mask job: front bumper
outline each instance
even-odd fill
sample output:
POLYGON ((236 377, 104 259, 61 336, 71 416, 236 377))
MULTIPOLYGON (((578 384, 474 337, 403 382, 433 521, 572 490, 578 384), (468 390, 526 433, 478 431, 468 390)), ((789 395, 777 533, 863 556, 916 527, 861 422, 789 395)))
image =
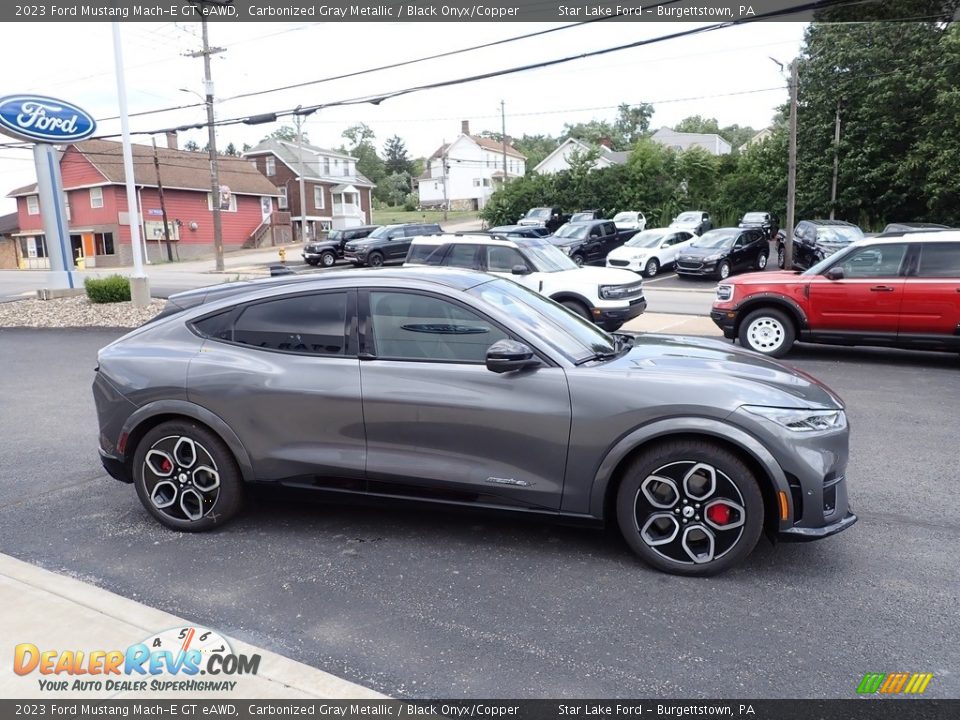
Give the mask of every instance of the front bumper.
POLYGON ((728 339, 735 339, 738 314, 735 310, 712 309, 709 316, 723 333, 724 337, 728 339))
POLYGON ((702 276, 715 275, 719 261, 699 262, 701 261, 686 262, 678 261, 675 269, 678 274, 702 276))
POLYGON ((343 254, 343 258, 348 261, 355 264, 362 264, 366 262, 367 252, 361 252, 349 250, 345 250, 343 254))
POLYGON ((592 313, 594 320, 598 323, 612 323, 610 322, 624 323, 641 315, 646 310, 647 304, 644 296, 632 300, 626 307, 608 308, 593 308, 592 313))
POLYGON ((606 266, 611 268, 629 270, 634 272, 641 273, 645 270, 647 259, 640 260, 636 259, 625 260, 625 259, 608 258, 606 262, 606 266))
POLYGON ((822 539, 844 531, 857 522, 858 518, 853 512, 849 510, 844 517, 837 521, 818 528, 794 527, 780 530, 777 535, 778 539, 785 542, 807 542, 822 539))

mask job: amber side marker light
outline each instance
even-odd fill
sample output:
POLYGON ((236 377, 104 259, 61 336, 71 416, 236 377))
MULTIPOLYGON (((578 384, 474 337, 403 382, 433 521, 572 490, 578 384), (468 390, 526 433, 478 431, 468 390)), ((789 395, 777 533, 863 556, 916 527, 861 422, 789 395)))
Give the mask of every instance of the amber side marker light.
POLYGON ((780 520, 787 520, 789 516, 789 507, 786 493, 783 491, 779 491, 778 495, 779 499, 780 513, 780 520))

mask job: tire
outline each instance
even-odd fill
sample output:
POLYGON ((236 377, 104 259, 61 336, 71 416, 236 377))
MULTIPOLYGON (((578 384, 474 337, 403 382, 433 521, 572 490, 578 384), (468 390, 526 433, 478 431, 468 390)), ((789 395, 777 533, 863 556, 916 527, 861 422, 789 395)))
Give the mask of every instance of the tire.
POLYGON ((336 261, 336 256, 334 252, 330 251, 325 251, 321 253, 319 260, 319 264, 325 267, 331 267, 335 265, 336 261))
POLYGON ((787 354, 795 341, 796 333, 792 320, 782 311, 775 308, 769 307, 756 310, 748 314, 740 324, 738 336, 741 346, 771 357, 779 358, 787 354))
POLYGON ((618 523, 623 537, 634 552, 649 565, 664 572, 687 576, 707 576, 719 574, 742 561, 755 547, 763 527, 764 505, 757 479, 746 465, 730 451, 706 440, 684 439, 663 442, 643 452, 630 463, 617 492, 616 507, 618 523), (710 511, 716 505, 726 510, 710 511))
POLYGON ((583 256, 579 254, 572 254, 571 258, 577 266, 582 267, 585 261, 583 256))
POLYGON ((367 264, 371 267, 380 267, 384 264, 384 259, 382 254, 378 252, 373 252, 368 255, 367 264))
POLYGON ((243 499, 243 484, 239 469, 232 454, 220 438, 209 430, 190 420, 185 419, 165 422, 147 432, 137 446, 133 460, 134 485, 139 499, 150 514, 166 527, 180 531, 203 532, 225 524, 240 511, 243 499), (202 467, 214 471, 197 474, 202 467))
POLYGON ((584 319, 593 322, 588 308, 580 302, 575 300, 564 300, 559 303, 577 315, 584 319))
POLYGON ((757 258, 756 266, 759 271, 762 271, 766 269, 768 258, 768 251, 761 251, 757 258))
POLYGON ((651 258, 647 263, 644 269, 644 275, 647 277, 654 277, 658 274, 660 267, 659 261, 655 258, 651 258))
POLYGON ((785 249, 783 245, 778 245, 777 260, 777 264, 779 269, 785 269, 785 249))
POLYGON ((719 265, 717 271, 717 277, 721 280, 725 280, 730 276, 731 272, 731 265, 729 261, 723 260, 719 265))

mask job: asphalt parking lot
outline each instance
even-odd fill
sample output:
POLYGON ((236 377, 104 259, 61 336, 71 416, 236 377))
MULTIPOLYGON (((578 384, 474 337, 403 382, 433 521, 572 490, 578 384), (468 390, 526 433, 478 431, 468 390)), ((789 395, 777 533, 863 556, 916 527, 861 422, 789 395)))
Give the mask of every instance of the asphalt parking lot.
POLYGON ((960 495, 957 491, 956 407, 960 406, 960 360, 952 355, 802 346, 786 360, 824 380, 847 400, 852 426, 851 501, 861 521, 845 534, 810 545, 760 545, 744 565, 717 579, 686 579, 662 575, 637 562, 615 532, 406 506, 390 508, 327 504, 290 493, 258 492, 239 521, 213 534, 189 535, 164 530, 143 511, 132 488, 106 477, 96 457, 97 429, 90 390, 96 351, 119 332, 0 330, 0 480, 0 549, 21 559, 85 580, 392 695, 411 697, 851 697, 864 672, 934 672, 927 697, 960 697, 960 647, 956 642, 960 582, 956 550, 960 543, 960 495))

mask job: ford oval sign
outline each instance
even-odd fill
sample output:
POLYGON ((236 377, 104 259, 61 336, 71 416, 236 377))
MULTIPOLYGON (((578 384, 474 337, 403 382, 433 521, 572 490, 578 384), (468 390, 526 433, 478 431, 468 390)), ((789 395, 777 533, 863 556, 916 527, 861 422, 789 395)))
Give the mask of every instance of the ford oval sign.
POLYGON ((55 144, 78 141, 90 136, 96 131, 96 122, 88 113, 71 103, 45 96, 31 95, 11 95, 0 98, 0 131, 18 138, 45 143, 55 144))

